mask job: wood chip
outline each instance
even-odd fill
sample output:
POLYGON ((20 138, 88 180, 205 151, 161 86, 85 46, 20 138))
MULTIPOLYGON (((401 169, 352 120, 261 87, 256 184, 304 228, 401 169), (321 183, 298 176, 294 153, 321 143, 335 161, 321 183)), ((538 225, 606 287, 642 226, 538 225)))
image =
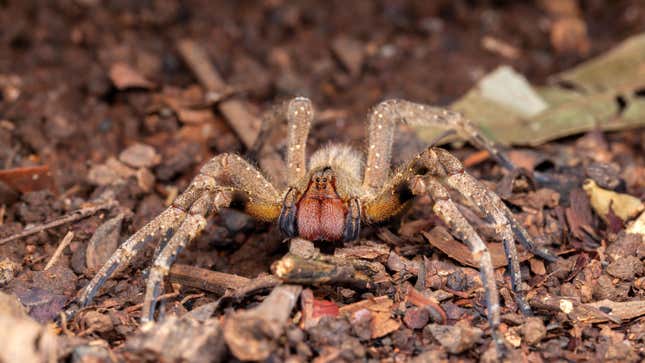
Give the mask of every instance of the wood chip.
POLYGON ((299 297, 302 287, 294 285, 283 285, 275 288, 267 298, 259 305, 253 309, 237 311, 226 320, 224 326, 224 338, 231 352, 237 359, 258 361, 267 359, 271 353, 277 349, 277 338, 284 332, 289 316, 299 297))
POLYGON ((228 290, 236 290, 241 289, 250 283, 251 279, 236 275, 210 270, 188 265, 178 264, 174 264, 171 268, 169 276, 171 281, 184 285, 201 289, 219 294, 223 294, 228 290))
POLYGON ((637 300, 621 302, 616 302, 609 300, 603 300, 596 302, 578 305, 571 312, 570 317, 580 322, 593 323, 599 323, 608 321, 612 321, 618 323, 645 315, 645 301, 641 301, 637 300))
POLYGON ((125 214, 121 213, 113 218, 106 221, 98 227, 88 242, 85 257, 86 255, 86 266, 91 271, 98 271, 107 261, 117 248, 119 244, 119 240, 122 222, 125 214))
POLYGON ((154 361, 196 363, 220 362, 223 358, 226 351, 222 337, 222 330, 218 319, 214 318, 202 322, 189 318, 178 318, 174 316, 169 316, 163 322, 144 325, 136 335, 129 337, 125 344, 125 354, 129 361, 154 361))
POLYGON ((22 167, 10 169, 0 170, 0 181, 15 190, 24 193, 46 189, 48 189, 54 192, 56 191, 53 179, 48 165, 40 165, 42 166, 26 167, 22 167))
POLYGON ((354 316, 363 315, 366 309, 371 315, 370 325, 371 333, 371 339, 374 339, 382 337, 396 330, 400 327, 401 323, 391 317, 392 313, 393 302, 388 296, 381 296, 374 298, 360 301, 340 308, 339 312, 348 316, 352 320, 354 316))
POLYGON ((110 67, 109 76, 112 82, 118 90, 123 90, 133 88, 137 88, 150 89, 154 88, 154 84, 148 80, 142 75, 128 64, 121 62, 117 62, 110 67))
POLYGON ((123 150, 119 155, 119 160, 128 165, 135 168, 150 168, 158 165, 161 161, 161 157, 152 146, 140 143, 136 143, 123 150))
POLYGON ((365 58, 365 53, 363 45, 360 41, 346 36, 339 36, 332 41, 332 50, 341 62, 344 67, 349 71, 350 75, 355 76, 359 75, 365 58))

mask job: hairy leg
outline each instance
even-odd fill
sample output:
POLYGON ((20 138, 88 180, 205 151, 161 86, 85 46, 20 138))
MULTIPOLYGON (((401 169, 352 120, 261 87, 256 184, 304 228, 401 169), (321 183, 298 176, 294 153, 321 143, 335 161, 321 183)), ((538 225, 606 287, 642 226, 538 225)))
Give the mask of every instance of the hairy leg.
POLYGON ((297 97, 290 101, 286 111, 286 115, 288 123, 287 140, 288 146, 286 159, 288 175, 287 180, 289 186, 293 186, 296 182, 304 176, 306 172, 306 145, 311 123, 314 117, 314 111, 310 100, 303 97, 297 97))
POLYGON ((394 132, 397 123, 407 123, 412 125, 429 126, 436 126, 455 130, 463 137, 477 147, 488 151, 495 160, 507 169, 513 169, 514 165, 510 161, 492 141, 482 135, 474 125, 459 113, 442 108, 396 99, 382 101, 370 113, 368 131, 368 156, 363 185, 371 190, 377 190, 384 180, 388 178, 394 132))
POLYGON ((511 278, 511 283, 515 296, 516 301, 521 311, 527 315, 531 314, 531 309, 525 299, 521 286, 522 281, 519 260, 513 232, 509 221, 502 208, 506 208, 501 201, 498 196, 491 192, 473 177, 464 171, 460 161, 443 149, 435 148, 434 150, 440 163, 445 166, 448 175, 444 179, 446 184, 457 191, 478 207, 488 220, 495 223, 495 231, 501 239, 503 243, 508 261, 509 274, 511 278))
MULTIPOLYGON (((172 205, 129 238, 119 247, 84 289, 79 292, 75 301, 81 308, 90 303, 103 284, 119 269, 128 264, 146 244, 164 234, 162 243, 169 243, 178 227, 183 223, 194 203, 206 194, 227 191, 220 197, 227 196, 222 201, 216 201, 219 208, 227 206, 231 203, 231 198, 236 198, 240 209, 261 220, 272 221, 278 218, 281 207, 280 196, 273 186, 263 177, 259 171, 239 156, 231 154, 223 154, 215 157, 205 164, 186 190, 174 201, 172 205)), ((66 312, 69 317, 75 313, 75 309, 71 308, 66 312)))
POLYGON ((371 222, 384 220, 401 210, 410 197, 411 193, 420 193, 412 190, 408 181, 416 176, 431 175, 441 178, 448 185, 470 200, 491 220, 496 224, 496 229, 503 242, 509 263, 509 271, 513 288, 518 305, 524 314, 530 314, 530 308, 524 298, 521 289, 521 277, 518 257, 514 239, 514 234, 529 251, 550 261, 554 261, 558 258, 545 248, 535 244, 526 231, 515 219, 510 211, 497 195, 486 188, 474 178, 465 172, 460 161, 448 152, 439 148, 430 148, 420 154, 410 162, 396 171, 375 198, 364 202, 363 209, 367 222, 371 222))
POLYGON ((475 260, 479 262, 479 268, 485 294, 487 309, 487 317, 490 325, 491 335, 499 351, 504 349, 504 343, 499 331, 500 319, 500 315, 499 296, 496 284, 494 270, 489 250, 480 237, 466 219, 459 211, 454 202, 450 199, 449 194, 445 187, 436 179, 430 176, 419 183, 425 183, 425 192, 429 194, 434 201, 433 212, 447 224, 453 234, 467 244, 471 251, 475 260))
POLYGON ((229 198, 224 192, 219 191, 206 193, 193 204, 188 211, 185 219, 170 238, 166 244, 159 252, 155 259, 148 278, 142 311, 141 320, 145 322, 154 320, 154 316, 157 300, 159 296, 163 291, 163 280, 167 275, 178 254, 185 248, 187 244, 197 236, 203 229, 206 225, 206 217, 212 209, 219 211, 220 207, 227 205, 229 198))
POLYGON ((200 171, 201 174, 211 177, 215 182, 219 189, 227 189, 231 191, 233 199, 231 202, 231 207, 241 210, 253 217, 263 221, 272 222, 278 218, 281 208, 282 198, 276 189, 262 174, 258 169, 240 156, 235 154, 223 154, 215 157, 205 164, 200 171))
MULTIPOLYGON (((186 210, 201 196, 204 191, 215 187, 213 179, 209 177, 201 176, 197 176, 192 182, 185 192, 180 195, 165 211, 148 223, 125 241, 119 247, 97 273, 84 289, 80 291, 75 300, 77 304, 83 307, 90 303, 103 284, 118 270, 122 268, 130 262, 144 246, 158 237, 162 233, 166 236, 171 235, 176 227, 183 221, 186 216, 186 210)), ((71 315, 76 311, 70 310, 66 314, 71 315)))
POLYGON ((502 229, 501 225, 515 233, 521 244, 530 252, 548 261, 553 262, 557 260, 557 257, 545 247, 537 245, 532 239, 528 233, 517 221, 510 210, 496 194, 485 187, 473 177, 465 172, 460 161, 447 151, 440 148, 433 148, 439 161, 449 172, 445 182, 466 197, 471 199, 485 213, 489 213, 494 222, 502 229))

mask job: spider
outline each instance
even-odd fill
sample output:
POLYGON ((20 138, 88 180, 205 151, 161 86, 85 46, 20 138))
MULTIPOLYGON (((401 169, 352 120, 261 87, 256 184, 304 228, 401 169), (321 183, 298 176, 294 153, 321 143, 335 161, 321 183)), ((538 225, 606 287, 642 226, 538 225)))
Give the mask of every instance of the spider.
POLYGON ((490 191, 465 171, 459 160, 444 149, 431 146, 395 170, 390 169, 393 138, 396 124, 400 122, 417 125, 436 125, 457 132, 475 145, 486 150, 506 168, 513 168, 512 164, 491 141, 481 135, 474 126, 457 112, 403 100, 389 100, 379 103, 369 114, 367 157, 365 163, 360 153, 345 145, 329 145, 317 151, 306 161, 306 143, 314 112, 311 102, 306 98, 296 97, 279 108, 275 115, 288 121, 286 160, 288 187, 280 191, 255 167, 240 156, 233 154, 222 154, 213 158, 204 165, 188 187, 167 209, 124 242, 76 298, 76 302, 82 307, 90 303, 102 285, 118 269, 124 266, 148 243, 161 236, 147 282, 141 318, 143 322, 154 320, 157 300, 163 290, 163 281, 178 254, 206 225, 206 216, 225 207, 236 208, 261 221, 275 222, 286 237, 300 237, 314 241, 348 241, 358 239, 361 225, 383 222, 400 213, 419 195, 428 195, 433 202, 432 210, 451 230, 453 234, 468 245, 479 264, 481 277, 486 294, 487 316, 493 338, 499 346, 502 341, 497 331, 500 321, 499 298, 490 254, 485 244, 448 195, 450 188, 470 201, 494 224, 506 251, 512 286, 518 305, 523 313, 530 314, 530 308, 523 297, 518 257, 514 239, 518 239, 527 250, 550 261, 557 259, 551 252, 535 243, 497 195, 490 191))

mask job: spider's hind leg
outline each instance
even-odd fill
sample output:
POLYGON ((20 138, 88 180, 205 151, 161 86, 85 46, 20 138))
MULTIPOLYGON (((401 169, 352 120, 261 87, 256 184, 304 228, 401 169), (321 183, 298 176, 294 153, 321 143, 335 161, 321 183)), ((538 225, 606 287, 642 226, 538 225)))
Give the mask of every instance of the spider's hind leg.
POLYGON ((527 315, 531 313, 529 304, 525 301, 521 285, 522 281, 517 250, 515 245, 514 234, 528 251, 549 261, 554 261, 558 258, 547 249, 534 243, 524 228, 516 221, 511 212, 497 195, 485 187, 473 177, 464 171, 462 166, 458 159, 445 150, 438 148, 432 148, 433 152, 437 155, 437 160, 444 168, 448 174, 445 178, 445 183, 472 202, 488 219, 495 223, 495 230, 503 242, 507 258, 512 287, 520 310, 527 315))
MULTIPOLYGON (((499 332, 500 316, 499 294, 497 289, 491 256, 488 248, 481 238, 458 209, 454 202, 451 200, 447 189, 442 185, 436 177, 429 176, 418 184, 423 184, 421 192, 426 192, 434 200, 433 212, 445 222, 453 234, 468 245, 472 253, 473 257, 479 264, 479 268, 485 294, 487 310, 487 318, 489 322, 492 337, 500 354, 505 351, 504 341, 499 332)), ((414 189, 419 193, 419 186, 417 185, 414 189)))

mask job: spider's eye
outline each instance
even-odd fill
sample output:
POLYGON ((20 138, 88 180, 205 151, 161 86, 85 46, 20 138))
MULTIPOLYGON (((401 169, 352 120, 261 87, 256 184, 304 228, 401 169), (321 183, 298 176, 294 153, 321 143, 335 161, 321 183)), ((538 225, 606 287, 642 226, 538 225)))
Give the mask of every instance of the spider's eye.
POLYGON ((320 182, 320 178, 318 177, 316 177, 315 180, 318 184, 320 182))
POLYGON ((322 179, 323 183, 327 183, 327 178, 325 177, 322 179))

